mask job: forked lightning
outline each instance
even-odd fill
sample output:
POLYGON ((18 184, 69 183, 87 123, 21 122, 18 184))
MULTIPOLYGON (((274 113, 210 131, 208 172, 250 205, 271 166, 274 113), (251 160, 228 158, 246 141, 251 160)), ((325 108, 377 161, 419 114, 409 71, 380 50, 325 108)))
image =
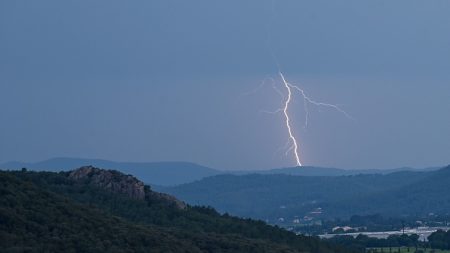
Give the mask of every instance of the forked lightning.
POLYGON ((299 87, 288 82, 285 78, 283 74, 279 71, 279 75, 287 92, 287 96, 284 102, 284 107, 277 110, 275 113, 279 112, 283 112, 285 119, 286 128, 287 128, 289 136, 289 142, 291 145, 287 152, 293 151, 297 166, 302 166, 302 164, 299 153, 299 145, 297 140, 294 134, 292 129, 293 129, 288 111, 293 98, 293 94, 292 89, 296 90, 302 96, 304 104, 305 116, 305 123, 304 127, 306 128, 308 124, 309 119, 309 115, 308 104, 316 106, 328 107, 337 111, 343 114, 348 118, 353 119, 349 114, 336 105, 320 102, 315 101, 306 95, 305 91, 299 87))

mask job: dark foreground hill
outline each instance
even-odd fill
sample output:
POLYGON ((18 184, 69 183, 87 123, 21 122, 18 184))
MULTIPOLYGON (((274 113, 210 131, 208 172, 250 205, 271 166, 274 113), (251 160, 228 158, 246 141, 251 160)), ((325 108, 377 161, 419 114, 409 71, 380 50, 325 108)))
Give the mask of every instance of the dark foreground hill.
POLYGON ((324 218, 347 218, 353 215, 364 215, 380 213, 384 216, 408 216, 426 215, 430 213, 438 213, 445 214, 450 212, 450 166, 440 170, 427 172, 418 172, 406 171, 393 173, 385 175, 377 174, 328 177, 309 177, 282 175, 245 175, 241 176, 223 175, 206 178, 200 181, 171 188, 160 189, 190 203, 212 206, 223 212, 227 212, 236 215, 261 219, 268 219, 271 223, 281 218, 292 220, 306 216, 324 218))
POLYGON ((312 237, 299 236, 279 228, 270 226, 258 221, 240 219, 226 215, 219 215, 214 209, 189 206, 168 195, 155 192, 133 177, 114 171, 99 170, 92 167, 86 167, 75 171, 58 173, 17 171, 13 172, 0 172, 0 249, 4 252, 259 252, 348 252, 312 237))

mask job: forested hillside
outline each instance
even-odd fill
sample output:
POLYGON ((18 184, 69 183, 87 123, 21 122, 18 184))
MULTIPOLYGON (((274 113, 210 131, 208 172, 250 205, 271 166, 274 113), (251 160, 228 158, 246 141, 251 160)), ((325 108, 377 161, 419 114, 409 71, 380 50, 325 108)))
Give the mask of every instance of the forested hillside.
POLYGON ((118 252, 349 252, 343 249, 310 237, 299 236, 279 228, 270 226, 259 221, 245 220, 225 215, 219 215, 214 209, 185 205, 171 196, 155 192, 133 177, 124 175, 118 172, 101 170, 89 167, 73 172, 52 173, 48 172, 0 172, 0 247, 6 252, 63 252, 99 252, 103 251, 118 252))

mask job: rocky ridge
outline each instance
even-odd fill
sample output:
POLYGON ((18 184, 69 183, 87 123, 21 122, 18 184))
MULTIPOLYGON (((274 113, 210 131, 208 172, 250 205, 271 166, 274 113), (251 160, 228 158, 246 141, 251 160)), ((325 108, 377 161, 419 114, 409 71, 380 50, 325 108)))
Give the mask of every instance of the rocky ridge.
POLYGON ((101 169, 90 166, 85 166, 69 172, 68 178, 77 181, 84 181, 90 184, 92 184, 107 190, 113 193, 125 195, 133 199, 139 200, 152 199, 156 199, 178 208, 179 209, 185 209, 186 205, 185 203, 168 194, 156 192, 153 191, 141 181, 131 175, 126 175, 118 171, 101 169))
POLYGON ((145 199, 145 194, 144 183, 140 181, 134 177, 130 175, 125 175, 117 171, 109 170, 105 170, 97 168, 90 166, 86 166, 78 169, 74 170, 69 173, 69 178, 77 181, 84 180, 89 180, 89 183, 100 187, 114 193, 124 194, 131 198, 141 200, 145 199))

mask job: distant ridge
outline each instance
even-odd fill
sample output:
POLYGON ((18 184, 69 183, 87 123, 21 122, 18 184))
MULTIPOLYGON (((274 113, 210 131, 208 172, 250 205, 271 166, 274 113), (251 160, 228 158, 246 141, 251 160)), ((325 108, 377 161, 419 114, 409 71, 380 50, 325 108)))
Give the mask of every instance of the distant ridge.
POLYGON ((1 169, 17 170, 18 169, 25 168, 38 171, 50 171, 54 172, 61 171, 66 171, 85 166, 91 166, 116 170, 127 174, 131 174, 148 184, 165 186, 176 185, 195 181, 210 176, 220 174, 223 172, 192 163, 184 162, 150 162, 146 163, 128 162, 117 162, 99 159, 65 158, 55 158, 35 163, 11 162, 0 165, 1 169))
POLYGON ((299 176, 345 176, 365 174, 381 174, 383 175, 397 172, 406 171, 414 171, 418 172, 423 171, 433 171, 438 170, 443 167, 433 167, 416 169, 416 168, 405 167, 392 169, 375 169, 355 170, 345 169, 331 168, 321 167, 305 166, 300 167, 290 167, 286 168, 274 169, 266 171, 261 171, 257 174, 281 174, 299 176))
POLYGON ((117 170, 124 173, 133 175, 148 184, 156 186, 171 186, 189 183, 208 177, 222 174, 237 175, 259 174, 264 175, 268 175, 279 174, 297 176, 347 176, 365 174, 387 174, 402 171, 434 171, 441 167, 433 167, 422 169, 417 169, 406 167, 394 169, 383 170, 379 169, 359 170, 352 170, 307 166, 282 168, 267 170, 237 171, 221 171, 193 163, 185 162, 118 162, 100 159, 90 159, 61 157, 50 159, 35 163, 11 162, 0 164, 0 169, 4 169, 15 170, 23 168, 39 171, 50 171, 54 172, 61 171, 66 171, 85 166, 91 166, 117 170))
POLYGON ((237 171, 231 172, 228 174, 238 175, 255 174, 270 175, 277 174, 297 176, 346 176, 366 174, 379 174, 384 175, 397 172, 406 171, 420 172, 423 171, 434 171, 439 169, 443 167, 433 167, 416 169, 416 168, 405 167, 392 169, 375 169, 357 170, 343 169, 322 167, 306 166, 299 167, 294 167, 280 168, 267 170, 245 171, 237 171))
POLYGON ((380 214, 387 217, 414 216, 420 216, 432 213, 450 216, 450 165, 437 170, 419 171, 401 171, 385 174, 373 173, 354 175, 332 176, 313 176, 309 177, 288 175, 281 173, 267 174, 219 175, 203 179, 199 181, 174 187, 161 188, 161 190, 191 204, 211 206, 221 211, 240 216, 267 220, 276 223, 280 217, 292 220, 296 217, 305 217, 318 210, 320 214, 313 214, 321 219, 348 218, 354 215, 365 215, 380 214))

